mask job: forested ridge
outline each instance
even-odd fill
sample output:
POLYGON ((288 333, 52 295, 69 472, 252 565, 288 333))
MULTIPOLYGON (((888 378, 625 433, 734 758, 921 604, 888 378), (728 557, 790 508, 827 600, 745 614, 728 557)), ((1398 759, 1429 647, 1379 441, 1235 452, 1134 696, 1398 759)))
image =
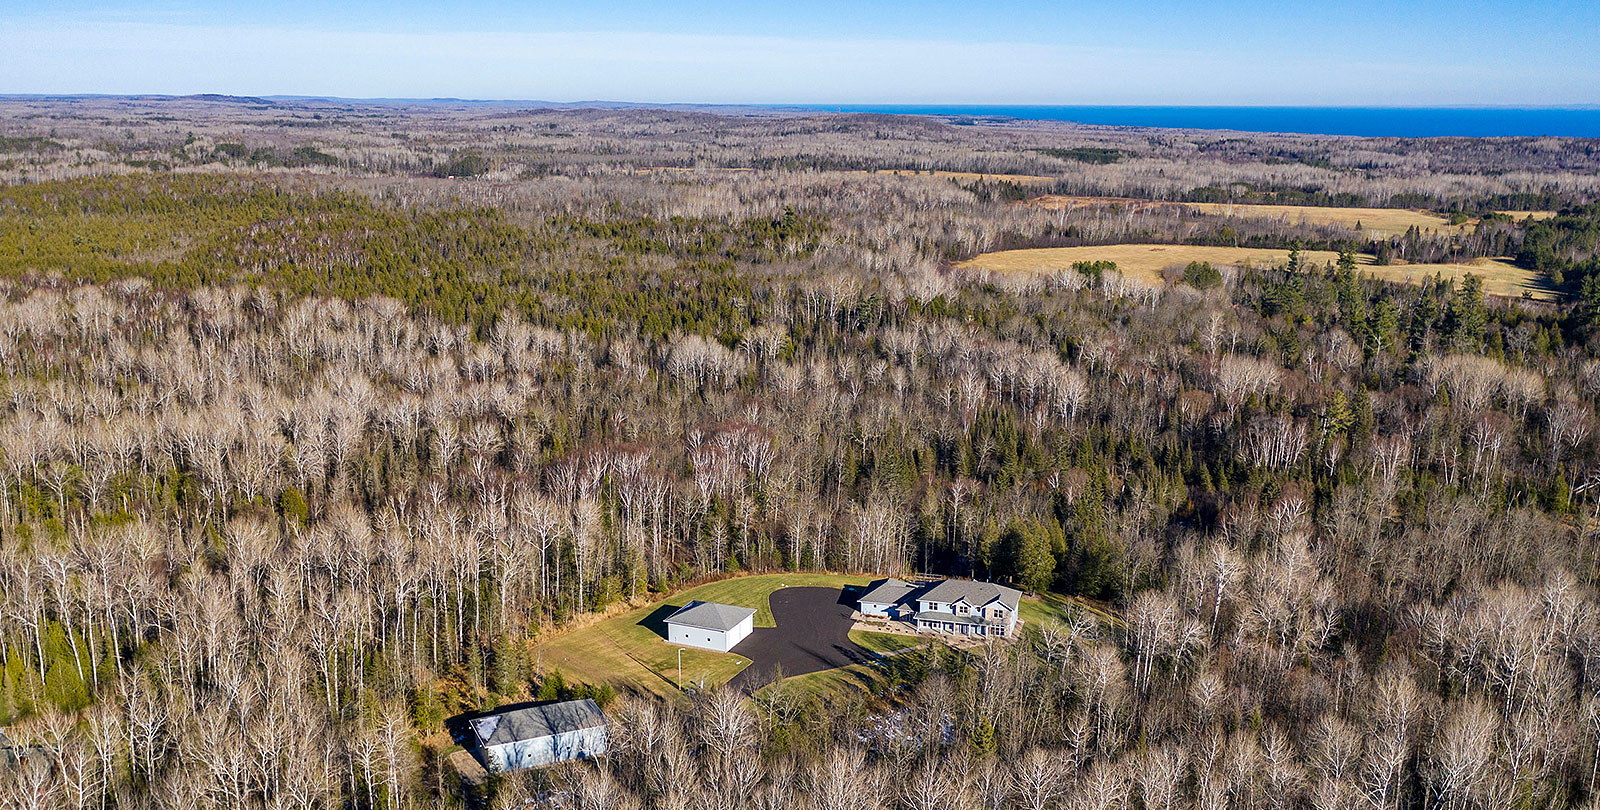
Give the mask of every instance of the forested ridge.
MULTIPOLYGON (((1473 808, 1590 806, 1600 771, 1600 556, 1599 349, 1586 305, 1536 306, 1485 297, 1478 281, 1385 285, 1343 262, 1264 269, 1190 268, 1152 289, 1100 263, 1029 277, 957 271, 945 260, 1006 238, 1041 239, 1052 215, 983 199, 969 181, 930 177, 605 172, 466 179, 231 167, 225 172, 117 172, 0 187, 0 718, 12 740, 49 755, 0 772, 4 807, 399 807, 548 804, 585 808, 1473 808), (538 641, 597 612, 712 577, 787 569, 972 576, 1096 600, 1116 616, 1026 626, 1019 642, 960 650, 937 647, 884 659, 868 689, 815 694, 786 681, 748 698, 721 690, 672 702, 565 679, 533 652, 538 641), (596 695, 615 720, 607 758, 463 789, 447 764, 446 717, 521 699, 596 695)), ((1594 279, 1590 208, 1553 219, 1485 222, 1466 237, 1417 234, 1418 245, 1501 238, 1572 279, 1594 279)), ((1106 241, 1145 228, 1182 238, 1183 217, 1100 211, 1054 221, 1106 241)), ((873 122, 930 154, 949 148, 940 127, 873 122)), ((1316 229, 1241 220, 1229 227, 1295 243, 1316 229)), ((612 152, 660 148, 613 116, 612 152)), ((1089 150, 1064 159, 1095 173, 1138 159, 1089 150)))

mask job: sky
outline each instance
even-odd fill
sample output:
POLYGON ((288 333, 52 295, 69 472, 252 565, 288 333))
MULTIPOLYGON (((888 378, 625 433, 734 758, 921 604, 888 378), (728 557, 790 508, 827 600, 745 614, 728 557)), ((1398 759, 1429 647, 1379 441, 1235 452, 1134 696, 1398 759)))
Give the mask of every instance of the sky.
POLYGON ((355 98, 453 98, 667 103, 1435 106, 1582 106, 1600 103, 1600 2, 1436 0, 1337 1, 1265 0, 1058 0, 761 2, 429 0, 0 0, 0 93, 313 95, 355 98))

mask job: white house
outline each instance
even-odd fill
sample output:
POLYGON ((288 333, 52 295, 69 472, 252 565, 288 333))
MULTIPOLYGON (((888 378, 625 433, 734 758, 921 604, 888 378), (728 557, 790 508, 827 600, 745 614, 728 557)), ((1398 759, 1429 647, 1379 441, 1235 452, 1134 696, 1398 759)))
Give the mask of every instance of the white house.
POLYGON ((895 579, 885 579, 873 583, 860 598, 860 613, 908 622, 921 632, 976 636, 1012 636, 1017 624, 1021 593, 1015 589, 986 582, 949 579, 915 585, 895 579))
POLYGON ((754 609, 701 601, 692 601, 665 619, 668 631, 668 642, 723 652, 729 651, 752 632, 754 609))
POLYGON ((493 772, 505 772, 605 754, 608 740, 605 717, 593 700, 583 699, 546 703, 506 712, 475 718, 469 721, 485 768, 493 772))
POLYGON ((902 612, 906 610, 911 598, 922 586, 914 585, 895 578, 890 578, 872 583, 859 599, 860 610, 863 614, 897 619, 902 618, 902 612))
POLYGON ((944 580, 916 595, 917 610, 912 618, 918 630, 963 635, 994 636, 1010 636, 1016 626, 1021 594, 1019 590, 986 582, 963 580, 944 580))

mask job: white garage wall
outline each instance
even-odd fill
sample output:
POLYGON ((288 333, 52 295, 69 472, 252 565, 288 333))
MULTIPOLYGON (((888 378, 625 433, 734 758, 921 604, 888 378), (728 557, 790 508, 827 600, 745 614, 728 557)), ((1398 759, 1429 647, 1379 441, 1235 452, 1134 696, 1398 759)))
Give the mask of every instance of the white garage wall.
MULTIPOLYGON (((730 643, 728 633, 684 625, 668 623, 668 639, 671 643, 723 652, 729 651, 735 642, 730 643)), ((748 635, 748 630, 744 633, 748 635)))

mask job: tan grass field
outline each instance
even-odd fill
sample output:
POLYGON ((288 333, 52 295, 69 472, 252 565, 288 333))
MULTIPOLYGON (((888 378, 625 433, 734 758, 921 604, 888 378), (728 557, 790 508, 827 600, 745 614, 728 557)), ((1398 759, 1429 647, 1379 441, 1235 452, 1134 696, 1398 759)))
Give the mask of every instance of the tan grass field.
POLYGON ((1535 273, 1514 265, 1507 258, 1478 258, 1469 263, 1372 266, 1370 257, 1364 257, 1362 271, 1382 280, 1401 283, 1421 283, 1423 278, 1438 274, 1445 278, 1458 280, 1469 272, 1483 279, 1485 292, 1490 295, 1512 298, 1521 298, 1525 292, 1535 300, 1550 302, 1558 299, 1558 293, 1549 287, 1535 273))
MULTIPOLYGON (((1449 234, 1465 232, 1476 225, 1477 220, 1470 220, 1459 225, 1451 225, 1447 218, 1430 212, 1405 209, 1302 206, 1262 204, 1202 203, 1156 201, 1123 198, 1047 195, 1027 202, 1048 210, 1117 205, 1134 210, 1174 206, 1208 214, 1235 218, 1280 220, 1291 224, 1337 225, 1353 228, 1358 224, 1370 238, 1401 235, 1414 226, 1420 230, 1449 234)), ((1553 211, 1498 211, 1520 221, 1530 216, 1536 220, 1556 216, 1553 211)))
POLYGON ((1093 197, 1048 195, 1029 202, 1049 210, 1084 207, 1118 205, 1135 210, 1147 208, 1178 207, 1213 215, 1252 219, 1273 219, 1295 224, 1336 225, 1354 228, 1358 223, 1368 235, 1380 237, 1404 234, 1412 225, 1426 231, 1457 233, 1470 225, 1453 226, 1443 217, 1427 212, 1403 209, 1301 206, 1260 204, 1204 203, 1173 202, 1093 197))
MULTIPOLYGON (((1182 267, 1195 260, 1217 265, 1254 266, 1272 266, 1287 263, 1289 250, 1205 246, 1144 244, 1123 244, 1106 246, 1024 249, 982 254, 956 266, 977 268, 1003 273, 1051 272, 1070 268, 1077 262, 1112 261, 1124 275, 1153 286, 1163 284, 1162 271, 1169 267, 1182 267)), ((1302 261, 1320 264, 1337 260, 1337 254, 1331 251, 1302 251, 1302 261)))
MULTIPOLYGON (((1220 265, 1267 267, 1287 263, 1288 250, 1179 245, 1125 244, 1105 246, 1028 249, 982 254, 957 266, 983 269, 999 273, 1045 273, 1071 268, 1075 263, 1090 261, 1113 261, 1124 275, 1153 286, 1163 285, 1163 270, 1199 261, 1220 265)), ((1525 291, 1535 300, 1552 301, 1557 297, 1536 275, 1503 259, 1480 258, 1469 264, 1418 264, 1375 266, 1371 255, 1358 256, 1361 271, 1381 280, 1402 283, 1420 283, 1423 278, 1437 274, 1449 279, 1458 279, 1470 272, 1482 277, 1486 294, 1519 299, 1525 291)), ((1328 264, 1337 261, 1337 254, 1330 251, 1301 251, 1302 261, 1312 265, 1328 264)))

